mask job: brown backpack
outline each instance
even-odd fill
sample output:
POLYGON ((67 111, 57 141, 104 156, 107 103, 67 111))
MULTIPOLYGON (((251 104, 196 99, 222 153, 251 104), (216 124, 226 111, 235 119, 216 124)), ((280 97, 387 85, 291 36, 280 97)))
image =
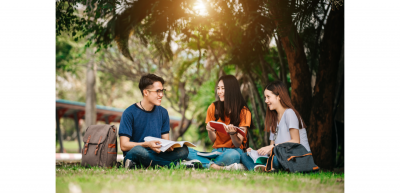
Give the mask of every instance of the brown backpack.
POLYGON ((81 165, 86 167, 87 166, 112 167, 117 164, 117 153, 118 149, 117 140, 117 133, 115 125, 90 125, 87 129, 83 139, 84 144, 84 148, 82 150, 82 160, 81 165))

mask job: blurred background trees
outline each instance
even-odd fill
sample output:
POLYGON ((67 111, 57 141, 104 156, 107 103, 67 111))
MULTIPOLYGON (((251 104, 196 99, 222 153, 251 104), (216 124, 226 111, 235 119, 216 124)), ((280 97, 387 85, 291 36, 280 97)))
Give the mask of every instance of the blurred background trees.
POLYGON ((241 91, 252 112, 253 127, 249 131, 250 146, 258 148, 269 144, 269 132, 264 126, 266 107, 264 102, 263 89, 270 81, 279 80, 285 82, 293 103, 305 121, 310 144, 316 164, 323 168, 330 169, 344 164, 344 121, 343 117, 344 105, 343 51, 344 47, 344 1, 324 0, 251 0, 247 1, 235 0, 140 0, 136 1, 118 0, 94 0, 90 1, 56 1, 56 40, 57 98, 86 102, 90 97, 98 104, 125 109, 130 105, 140 100, 141 94, 137 86, 139 78, 146 73, 156 73, 166 80, 165 88, 168 90, 162 105, 168 109, 170 115, 182 117, 179 126, 171 131, 172 140, 182 139, 198 141, 207 149, 212 145, 207 136, 204 122, 207 108, 215 99, 215 87, 217 79, 222 75, 229 74, 235 75, 241 84, 241 91), (94 85, 86 81, 89 72, 95 74, 94 85), (96 95, 88 95, 87 89, 89 84, 96 95))

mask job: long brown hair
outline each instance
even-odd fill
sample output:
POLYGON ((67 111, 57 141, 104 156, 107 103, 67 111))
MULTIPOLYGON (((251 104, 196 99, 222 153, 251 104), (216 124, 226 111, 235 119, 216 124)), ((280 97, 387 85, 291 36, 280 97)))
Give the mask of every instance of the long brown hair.
MULTIPOLYGON (((266 89, 267 90, 271 91, 275 95, 280 97, 280 101, 281 105, 285 108, 291 108, 295 113, 299 121, 299 129, 306 128, 306 126, 300 115, 297 110, 296 110, 292 104, 290 99, 289 94, 284 83, 281 81, 275 81, 267 85, 264 89, 264 93, 266 89)), ((268 106, 267 107, 267 108, 265 120, 265 124, 267 132, 269 132, 271 128, 273 133, 277 132, 276 131, 276 127, 278 123, 277 111, 275 110, 270 110, 268 106)))
MULTIPOLYGON (((224 75, 219 78, 217 84, 222 80, 224 84, 224 91, 225 89, 224 96, 225 100, 220 102, 219 98, 214 104, 216 109, 216 113, 215 116, 217 121, 219 117, 223 121, 225 121, 225 116, 229 117, 230 119, 230 124, 233 124, 235 126, 239 126, 240 122, 240 120, 241 110, 244 108, 248 110, 250 110, 249 109, 240 91, 240 86, 238 81, 235 76, 231 75, 224 75)), ((245 113, 244 117, 246 117, 245 113)))

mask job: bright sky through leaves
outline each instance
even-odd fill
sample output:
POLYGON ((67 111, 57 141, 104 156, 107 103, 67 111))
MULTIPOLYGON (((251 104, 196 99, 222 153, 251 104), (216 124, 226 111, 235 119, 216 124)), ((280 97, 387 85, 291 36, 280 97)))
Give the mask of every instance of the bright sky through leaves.
POLYGON ((207 11, 205 6, 203 2, 201 1, 203 0, 197 0, 197 1, 194 6, 195 7, 193 7, 197 14, 204 16, 207 15, 207 11))

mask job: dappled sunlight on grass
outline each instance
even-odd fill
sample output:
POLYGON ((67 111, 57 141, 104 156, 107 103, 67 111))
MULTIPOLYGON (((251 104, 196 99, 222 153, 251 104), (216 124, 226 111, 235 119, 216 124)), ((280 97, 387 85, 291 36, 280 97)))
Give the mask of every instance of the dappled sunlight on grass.
POLYGON ((91 192, 189 192, 215 192, 220 193, 227 192, 231 193, 254 192, 344 192, 344 174, 335 174, 331 172, 326 172, 315 174, 260 173, 245 171, 225 171, 184 169, 180 168, 176 169, 168 169, 164 168, 156 169, 150 168, 146 169, 128 170, 121 168, 106 169, 94 167, 89 169, 74 165, 62 165, 56 167, 56 192, 91 192))

